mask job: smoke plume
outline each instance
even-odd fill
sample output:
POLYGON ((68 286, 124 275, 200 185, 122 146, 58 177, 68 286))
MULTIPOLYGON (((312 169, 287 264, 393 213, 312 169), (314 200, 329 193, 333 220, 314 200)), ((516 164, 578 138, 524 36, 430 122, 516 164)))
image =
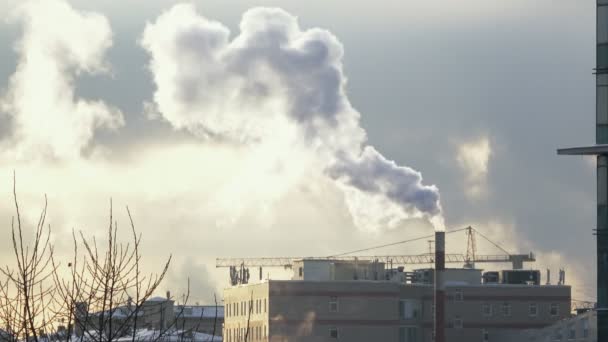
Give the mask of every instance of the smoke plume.
POLYGON ((0 99, 0 110, 9 114, 12 124, 12 136, 4 147, 16 153, 17 159, 34 159, 41 156, 54 159, 72 158, 80 155, 83 149, 88 146, 96 130, 103 127, 114 128, 122 124, 122 114, 118 110, 108 106, 101 101, 90 101, 76 98, 74 91, 74 78, 81 73, 93 74, 108 71, 103 62, 104 54, 112 43, 110 26, 106 18, 98 14, 76 11, 64 1, 58 0, 49 1, 26 1, 14 10, 11 19, 20 21, 23 25, 23 36, 15 46, 19 59, 16 72, 11 77, 7 91, 0 99))
MULTIPOLYGON (((151 56, 150 67, 157 88, 154 97, 154 105, 159 114, 175 128, 187 130, 204 139, 260 146, 303 146, 316 157, 306 167, 319 170, 335 181, 344 192, 346 202, 355 223, 359 228, 370 230, 397 226, 404 220, 414 217, 424 217, 432 221, 437 229, 444 229, 437 187, 424 185, 420 173, 408 167, 400 166, 384 157, 366 142, 366 135, 359 122, 360 115, 352 106, 345 92, 346 79, 342 68, 343 46, 330 32, 317 28, 301 30, 296 17, 280 9, 257 8, 247 11, 242 17, 239 34, 231 39, 229 29, 220 23, 198 15, 193 5, 180 4, 173 7, 146 26, 141 43, 151 56)), ((291 164, 299 155, 286 155, 283 164, 291 164)))

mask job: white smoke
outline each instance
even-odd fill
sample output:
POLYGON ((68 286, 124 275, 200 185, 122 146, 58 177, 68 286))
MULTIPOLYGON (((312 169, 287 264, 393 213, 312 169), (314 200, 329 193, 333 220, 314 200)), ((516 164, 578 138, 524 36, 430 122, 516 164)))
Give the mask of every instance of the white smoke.
POLYGON ((103 62, 104 54, 112 43, 110 26, 106 18, 98 14, 76 11, 63 0, 33 0, 24 2, 13 11, 11 19, 19 21, 23 24, 23 36, 15 46, 19 59, 16 71, 11 77, 7 91, 0 99, 0 110, 9 115, 13 126, 10 141, 5 142, 4 148, 14 152, 17 159, 35 159, 39 157, 65 159, 79 156, 89 144, 97 128, 116 128, 122 124, 122 114, 116 109, 108 106, 101 101, 92 101, 76 98, 74 91, 74 78, 82 73, 94 74, 107 71, 107 67, 103 62))
POLYGON ((317 169, 333 179, 344 192, 347 205, 356 225, 363 229, 394 227, 404 220, 414 217, 426 217, 439 229, 444 229, 437 187, 423 185, 420 173, 388 160, 366 143, 365 133, 359 122, 360 115, 351 105, 345 93, 346 79, 342 69, 343 46, 330 32, 318 28, 302 30, 295 17, 280 9, 254 8, 245 13, 240 24, 240 33, 230 40, 230 31, 221 23, 209 20, 197 14, 193 5, 181 4, 173 7, 146 26, 141 43, 151 56, 150 66, 157 88, 153 101, 160 115, 177 129, 186 129, 203 138, 262 146, 304 147, 316 157, 305 165, 298 161, 298 152, 275 162, 287 165, 298 162, 298 167, 317 169))
POLYGON ((466 189, 466 194, 473 198, 479 198, 485 195, 487 191, 487 179, 489 168, 489 161, 492 155, 492 147, 487 137, 480 137, 480 138, 460 144, 456 154, 456 159, 460 167, 464 172, 464 178, 466 189))

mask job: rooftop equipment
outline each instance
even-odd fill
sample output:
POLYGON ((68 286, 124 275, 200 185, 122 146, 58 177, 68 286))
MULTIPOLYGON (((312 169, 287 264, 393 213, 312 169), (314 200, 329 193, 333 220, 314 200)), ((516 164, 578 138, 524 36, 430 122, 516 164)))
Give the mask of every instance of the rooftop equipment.
POLYGON ((522 285, 540 285, 540 270, 503 270, 501 277, 501 284, 508 284, 513 285, 517 284, 522 285))

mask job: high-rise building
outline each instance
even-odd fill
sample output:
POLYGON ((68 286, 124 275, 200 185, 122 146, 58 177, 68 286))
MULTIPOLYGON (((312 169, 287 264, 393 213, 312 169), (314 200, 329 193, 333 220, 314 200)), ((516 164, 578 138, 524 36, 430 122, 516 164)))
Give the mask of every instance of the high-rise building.
POLYGON ((581 155, 595 155, 597 159, 597 225, 596 230, 597 244, 597 327, 598 341, 608 341, 608 0, 597 0, 596 53, 596 145, 583 147, 570 148, 558 150, 558 154, 581 155))

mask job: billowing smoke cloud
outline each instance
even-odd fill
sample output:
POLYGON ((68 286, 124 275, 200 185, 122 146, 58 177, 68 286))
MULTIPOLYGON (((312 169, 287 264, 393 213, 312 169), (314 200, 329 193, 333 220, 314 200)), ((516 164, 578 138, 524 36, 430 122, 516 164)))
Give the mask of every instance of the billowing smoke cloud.
MULTIPOLYGON (((344 191, 346 202, 355 222, 360 228, 372 230, 396 226, 406 219, 414 217, 425 217, 431 220, 439 230, 443 225, 437 187, 423 185, 421 174, 410 168, 399 166, 385 158, 371 146, 366 146, 365 132, 359 125, 359 114, 351 105, 345 93, 345 78, 342 67, 343 47, 329 31, 318 29, 301 30, 295 17, 280 9, 256 8, 245 13, 240 24, 240 33, 230 40, 230 31, 222 24, 205 18, 197 14, 193 5, 182 5, 175 6, 147 25, 141 43, 151 56, 150 66, 157 88, 154 97, 154 104, 160 115, 177 129, 184 129, 204 138, 261 145, 304 146, 315 155, 314 161, 308 164, 308 168, 317 168, 336 182, 344 191)), ((285 164, 298 159, 298 153, 286 156, 285 164)))
POLYGON ((76 11, 63 0, 32 0, 24 3, 12 12, 12 19, 23 22, 23 36, 16 46, 19 57, 17 69, 10 79, 8 90, 0 99, 0 110, 10 115, 13 127, 10 141, 5 141, 5 147, 16 153, 17 159, 35 159, 39 157, 64 159, 79 156, 89 144, 96 129, 103 127, 114 128, 122 124, 122 115, 118 110, 108 106, 101 101, 90 101, 76 98, 74 91, 74 78, 81 73, 93 74, 107 71, 107 67, 103 62, 103 56, 112 43, 110 26, 105 17, 97 14, 76 11))

